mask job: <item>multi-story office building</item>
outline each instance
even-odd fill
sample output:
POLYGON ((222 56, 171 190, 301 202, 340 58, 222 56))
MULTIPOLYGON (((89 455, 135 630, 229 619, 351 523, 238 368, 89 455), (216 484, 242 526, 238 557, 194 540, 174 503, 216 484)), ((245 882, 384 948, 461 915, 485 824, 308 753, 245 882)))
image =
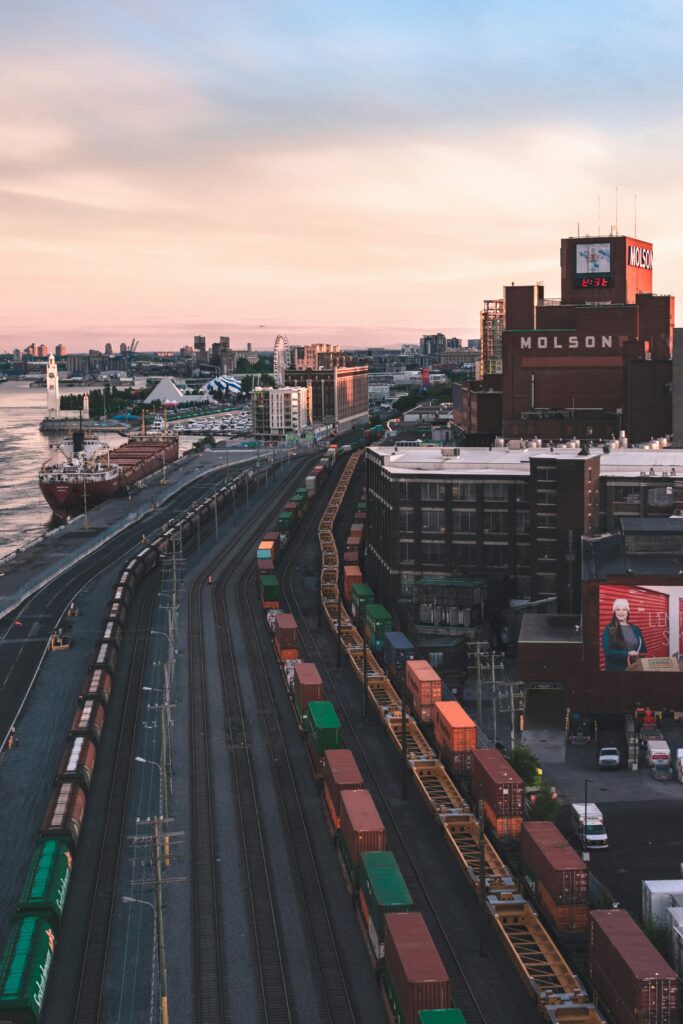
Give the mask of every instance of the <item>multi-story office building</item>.
POLYGON ((368 581, 380 601, 402 607, 413 622, 448 624, 451 619, 462 625, 481 614, 481 594, 485 595, 488 617, 492 619, 513 599, 556 600, 559 611, 570 613, 580 610, 580 569, 581 537, 618 530, 623 517, 660 517, 683 513, 683 450, 579 446, 578 441, 566 446, 526 447, 520 442, 488 448, 376 447, 368 451, 368 581))
POLYGON ((301 434, 309 424, 308 405, 308 392, 306 388, 295 387, 265 388, 256 387, 252 394, 252 418, 254 434, 261 436, 284 436, 290 434, 301 434))
POLYGON ((287 386, 307 388, 309 393, 309 413, 313 424, 331 424, 340 432, 359 426, 367 424, 369 418, 368 407, 368 365, 357 366, 336 366, 327 369, 309 370, 286 370, 285 381, 287 386))
POLYGON ((346 358, 345 353, 341 350, 340 346, 326 343, 316 343, 304 346, 289 346, 289 365, 295 370, 330 368, 344 363, 346 358))

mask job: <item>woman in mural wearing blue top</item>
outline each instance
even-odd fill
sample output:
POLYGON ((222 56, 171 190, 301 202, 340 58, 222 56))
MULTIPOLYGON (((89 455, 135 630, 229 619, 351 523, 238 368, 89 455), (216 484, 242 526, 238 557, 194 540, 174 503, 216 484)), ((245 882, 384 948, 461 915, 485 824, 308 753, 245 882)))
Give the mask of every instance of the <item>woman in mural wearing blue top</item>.
POLYGON ((625 599, 616 599, 613 604, 613 613, 611 621, 605 626, 602 637, 602 645, 605 657, 605 671, 625 671, 641 656, 646 653, 646 645, 641 630, 634 624, 630 622, 630 611, 629 602, 625 599))

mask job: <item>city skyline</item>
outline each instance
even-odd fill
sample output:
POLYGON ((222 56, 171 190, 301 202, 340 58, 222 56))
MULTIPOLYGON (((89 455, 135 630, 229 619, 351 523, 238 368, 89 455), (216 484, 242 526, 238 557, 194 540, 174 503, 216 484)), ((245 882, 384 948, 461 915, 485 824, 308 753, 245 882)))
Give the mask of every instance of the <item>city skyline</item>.
POLYGON ((545 281, 547 295, 559 294, 558 238, 571 234, 634 230, 636 194, 639 237, 655 243, 655 291, 676 294, 683 254, 674 217, 681 160, 675 128, 681 84, 677 73, 683 14, 669 2, 602 4, 596 33, 539 3, 447 6, 432 0, 415 12, 408 4, 328 5, 323 12, 306 3, 226 10, 205 1, 190 13, 180 4, 65 5, 56 10, 40 1, 2 12, 2 52, 7 84, 0 105, 6 152, 0 169, 5 275, 0 346, 65 342, 74 351, 140 338, 142 348, 176 346, 198 333, 261 345, 283 332, 292 342, 331 341, 350 347, 415 342, 426 332, 475 337, 482 300, 501 296, 504 283, 545 281))

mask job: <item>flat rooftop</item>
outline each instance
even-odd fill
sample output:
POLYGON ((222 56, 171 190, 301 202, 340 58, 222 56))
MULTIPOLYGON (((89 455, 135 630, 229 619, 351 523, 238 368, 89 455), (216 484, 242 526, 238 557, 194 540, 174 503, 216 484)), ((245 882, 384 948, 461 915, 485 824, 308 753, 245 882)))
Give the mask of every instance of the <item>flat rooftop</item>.
MULTIPOLYGON (((386 471, 400 475, 428 475, 441 474, 455 476, 471 476, 489 475, 518 477, 529 476, 532 459, 550 459, 573 461, 587 457, 579 447, 546 446, 534 448, 500 447, 485 448, 463 447, 459 448, 426 446, 395 448, 385 442, 385 446, 373 446, 371 452, 383 462, 386 471), (448 454, 455 450, 457 455, 448 454)), ((626 478, 683 476, 683 449, 661 448, 656 450, 641 448, 616 448, 605 453, 601 444, 590 448, 590 456, 600 456, 600 477, 626 478)))
POLYGON ((517 643, 582 643, 581 616, 568 615, 527 613, 523 617, 517 643))

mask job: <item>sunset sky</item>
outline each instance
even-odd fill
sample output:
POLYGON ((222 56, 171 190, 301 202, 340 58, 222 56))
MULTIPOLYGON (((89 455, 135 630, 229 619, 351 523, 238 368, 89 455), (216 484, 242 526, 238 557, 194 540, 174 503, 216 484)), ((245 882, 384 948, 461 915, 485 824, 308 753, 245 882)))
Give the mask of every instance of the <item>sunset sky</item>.
POLYGON ((638 235, 655 243, 655 290, 683 294, 682 94, 683 5, 662 0, 568 4, 550 0, 440 0, 328 3, 146 0, 116 3, 26 0, 1 6, 0 191, 2 266, 1 349, 32 341, 66 342, 72 350, 140 338, 142 347, 179 346, 197 333, 270 347, 275 334, 352 345, 410 342, 433 330, 475 338, 482 299, 501 296, 504 283, 545 281, 547 295, 559 295, 559 239, 566 234, 597 232, 600 200, 603 232, 616 222, 615 188, 619 187, 619 229, 631 234, 638 195, 638 235))

